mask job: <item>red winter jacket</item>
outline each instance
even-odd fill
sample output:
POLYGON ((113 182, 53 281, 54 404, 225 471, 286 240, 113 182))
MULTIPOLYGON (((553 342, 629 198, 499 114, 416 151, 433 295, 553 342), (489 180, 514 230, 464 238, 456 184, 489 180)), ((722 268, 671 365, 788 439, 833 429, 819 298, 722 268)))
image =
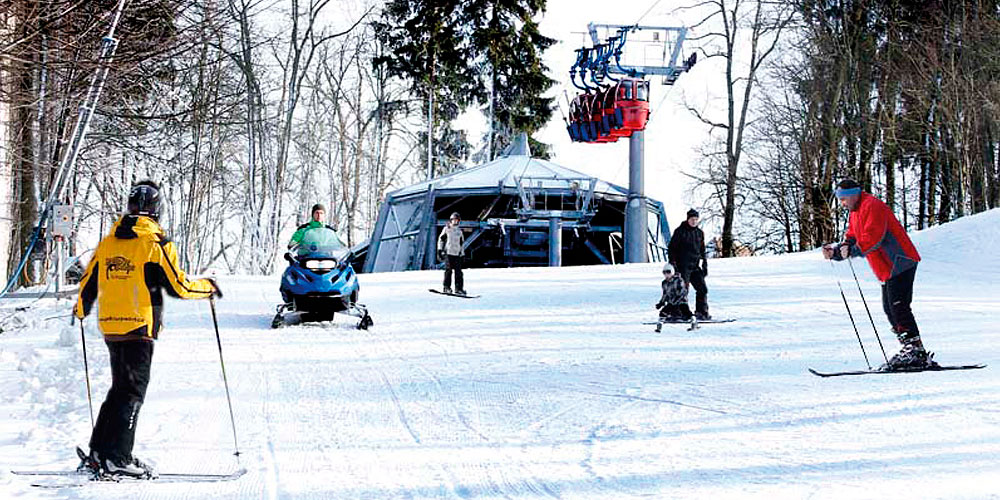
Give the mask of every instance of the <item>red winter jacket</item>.
POLYGON ((845 242, 852 244, 851 255, 863 255, 867 257, 869 264, 877 278, 883 282, 916 266, 920 259, 918 252, 898 220, 888 206, 880 200, 866 192, 862 192, 857 208, 850 212, 848 232, 845 236, 845 242))

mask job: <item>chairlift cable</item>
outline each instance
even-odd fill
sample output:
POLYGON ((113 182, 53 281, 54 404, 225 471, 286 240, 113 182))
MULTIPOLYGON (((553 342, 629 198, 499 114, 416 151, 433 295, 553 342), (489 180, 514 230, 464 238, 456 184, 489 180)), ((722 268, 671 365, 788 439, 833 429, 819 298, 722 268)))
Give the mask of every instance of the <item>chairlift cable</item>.
POLYGON ((657 1, 653 3, 653 5, 633 24, 637 25, 662 1, 663 0, 657 0, 657 1))

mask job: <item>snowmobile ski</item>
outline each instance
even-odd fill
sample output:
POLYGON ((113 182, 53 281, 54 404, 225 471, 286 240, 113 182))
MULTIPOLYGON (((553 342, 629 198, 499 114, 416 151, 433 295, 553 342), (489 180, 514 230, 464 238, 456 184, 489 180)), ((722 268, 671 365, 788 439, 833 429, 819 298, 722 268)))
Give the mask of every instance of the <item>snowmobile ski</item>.
POLYGON ((829 377, 854 375, 885 374, 912 373, 930 371, 942 371, 963 370, 982 369, 988 365, 982 364, 974 364, 972 365, 947 365, 916 369, 906 369, 881 371, 877 369, 834 372, 820 372, 811 368, 808 369, 810 373, 824 378, 829 377))
MULTIPOLYGON (((672 320, 659 322, 655 321, 646 321, 642 323, 645 325, 668 324, 672 324, 691 325, 692 321, 690 320, 679 320, 672 320)), ((713 319, 715 318, 707 320, 699 320, 696 322, 700 325, 704 324, 727 323, 734 322, 737 320, 735 318, 731 318, 713 319)))
POLYGON ((429 289, 429 291, 437 294, 450 296, 469 299, 473 299, 480 298, 482 295, 463 295, 455 293, 449 293, 442 291, 434 289, 429 289))
POLYGON ((359 322, 356 326, 357 329, 366 330, 375 324, 367 309, 363 304, 353 304, 348 308, 338 313, 329 312, 324 316, 319 316, 306 312, 302 312, 293 310, 294 304, 280 304, 277 308, 277 312, 271 323, 271 329, 277 329, 282 327, 295 326, 306 322, 329 321, 333 321, 336 314, 350 316, 359 318, 359 322))

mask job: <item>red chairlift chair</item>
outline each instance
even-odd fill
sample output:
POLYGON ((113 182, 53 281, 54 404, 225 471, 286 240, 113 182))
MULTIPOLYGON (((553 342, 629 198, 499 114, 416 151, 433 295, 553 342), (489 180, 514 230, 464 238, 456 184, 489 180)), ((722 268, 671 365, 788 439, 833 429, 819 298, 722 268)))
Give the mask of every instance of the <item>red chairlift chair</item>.
POLYGON ((625 84, 620 82, 610 88, 607 93, 604 102, 604 115, 606 122, 610 127, 610 134, 618 138, 631 136, 632 130, 624 127, 624 117, 622 108, 620 104, 626 93, 626 87, 632 87, 631 83, 625 84))
POLYGON ((585 140, 584 135, 582 115, 581 104, 581 96, 577 95, 569 105, 569 123, 567 127, 568 132, 572 141, 577 142, 581 142, 585 140))
POLYGON ((624 79, 619 84, 619 92, 615 106, 622 111, 622 129, 629 129, 629 135, 633 131, 644 130, 648 121, 650 112, 649 105, 649 82, 643 79, 624 79))
POLYGON ((617 141, 618 137, 611 134, 611 129, 608 122, 605 118, 605 109, 604 104, 608 90, 602 90, 592 95, 591 106, 592 128, 597 134, 590 142, 603 143, 617 141))

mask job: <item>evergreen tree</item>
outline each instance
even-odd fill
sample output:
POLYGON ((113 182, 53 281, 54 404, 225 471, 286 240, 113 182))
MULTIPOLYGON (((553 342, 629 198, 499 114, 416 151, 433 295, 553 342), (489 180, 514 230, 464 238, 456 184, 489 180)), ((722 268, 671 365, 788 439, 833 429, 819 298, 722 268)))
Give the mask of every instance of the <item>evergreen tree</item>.
POLYGON ((470 32, 463 21, 463 0, 389 0, 386 5, 381 20, 375 24, 376 31, 386 45, 388 55, 376 59, 373 64, 385 66, 390 75, 409 80, 411 92, 423 102, 423 117, 432 116, 428 128, 433 138, 435 162, 431 176, 441 173, 436 162, 444 150, 453 151, 455 145, 443 143, 462 136, 450 128, 450 124, 470 103, 483 100, 483 90, 477 76, 474 50, 471 45, 470 32))
MULTIPOLYGON (((491 126, 486 138, 489 159, 498 155, 512 140, 515 133, 524 132, 530 136, 542 128, 552 116, 552 99, 542 96, 555 82, 545 74, 548 69, 541 60, 541 53, 556 42, 541 34, 533 17, 545 9, 545 0, 473 0, 465 8, 465 19, 472 30, 472 44, 484 67, 480 73, 485 96, 483 101, 491 126)), ((548 146, 531 138, 531 147, 536 156, 547 157, 548 146)))

